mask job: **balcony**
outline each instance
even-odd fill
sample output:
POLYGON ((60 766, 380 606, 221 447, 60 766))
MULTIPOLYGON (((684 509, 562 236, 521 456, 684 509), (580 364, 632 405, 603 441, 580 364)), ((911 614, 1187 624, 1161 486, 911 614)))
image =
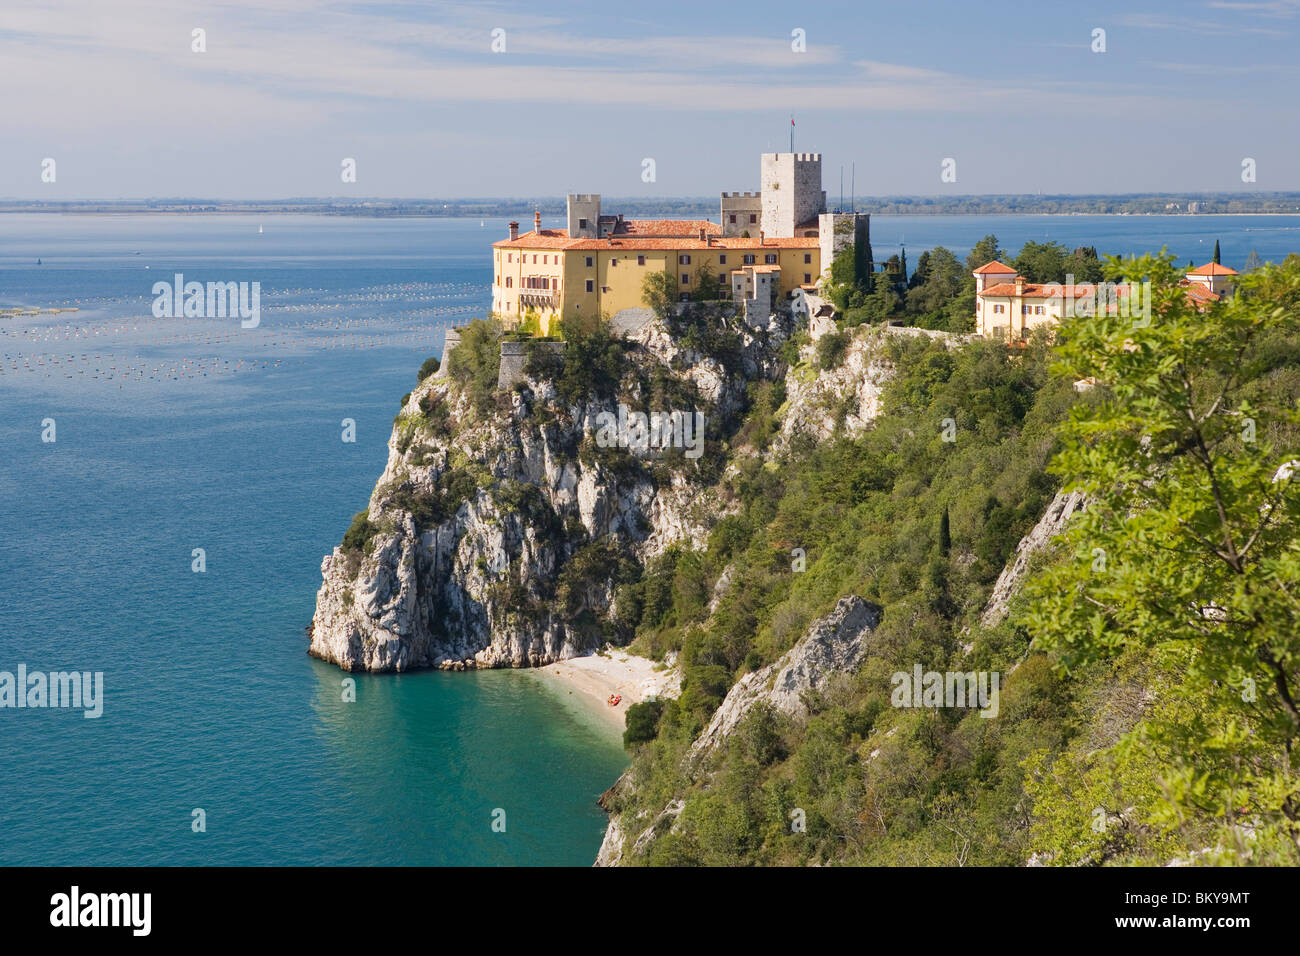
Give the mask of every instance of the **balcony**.
POLYGON ((517 292, 520 311, 525 311, 530 308, 535 309, 554 309, 559 307, 560 301, 560 295, 559 290, 551 289, 518 289, 517 292))

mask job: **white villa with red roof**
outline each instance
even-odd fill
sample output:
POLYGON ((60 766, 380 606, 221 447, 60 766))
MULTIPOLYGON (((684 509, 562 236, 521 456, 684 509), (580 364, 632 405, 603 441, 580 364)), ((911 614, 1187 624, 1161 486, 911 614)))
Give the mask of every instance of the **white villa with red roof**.
POLYGON ((1239 275, 1237 271, 1214 262, 1212 262, 1186 273, 1182 284, 1188 289, 1190 297, 1199 302, 1215 302, 1227 295, 1231 294, 1235 277, 1239 275))
MULTIPOLYGON (((1035 327, 1057 324, 1066 313, 1068 300, 1096 296, 1094 284, 1030 283, 1013 268, 999 261, 993 261, 975 270, 976 292, 976 334, 1010 343, 1024 341, 1035 327)), ((1180 284, 1193 304, 1203 310, 1231 293, 1237 271, 1217 263, 1210 263, 1186 273, 1180 284)), ((1122 296, 1127 290, 1122 286, 1118 291, 1122 296)))

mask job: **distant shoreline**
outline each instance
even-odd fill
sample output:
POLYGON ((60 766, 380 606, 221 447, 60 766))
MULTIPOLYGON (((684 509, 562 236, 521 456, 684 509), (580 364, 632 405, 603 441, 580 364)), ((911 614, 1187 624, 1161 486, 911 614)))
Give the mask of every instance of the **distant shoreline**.
MULTIPOLYGON (((367 219, 497 219, 507 214, 485 213, 436 214, 423 212, 369 214, 360 212, 290 209, 211 210, 198 211, 163 209, 158 210, 142 209, 109 210, 101 209, 41 209, 0 207, 0 215, 97 216, 111 217, 132 216, 220 217, 245 216, 310 216, 322 218, 367 219)), ((858 210, 869 215, 924 218, 945 216, 978 218, 990 216, 1052 218, 1088 217, 1099 218, 1181 218, 1191 219, 1255 217, 1300 217, 1300 212, 1218 212, 1196 213, 1161 212, 1045 212, 1023 211, 892 211, 858 210)))
MULTIPOLYGON (((536 212, 551 221, 567 217, 567 197, 559 195, 458 197, 304 196, 259 199, 188 196, 129 198, 93 198, 0 197, 0 213, 107 215, 216 216, 265 216, 304 215, 350 218, 484 219, 530 221, 536 212)), ((925 195, 825 196, 827 211, 853 211, 881 216, 1137 216, 1191 217, 1252 216, 1300 216, 1300 191, 1075 193, 1032 194, 1002 193, 925 195)), ((717 195, 608 195, 602 196, 602 210, 630 218, 715 219, 720 215, 717 195)))

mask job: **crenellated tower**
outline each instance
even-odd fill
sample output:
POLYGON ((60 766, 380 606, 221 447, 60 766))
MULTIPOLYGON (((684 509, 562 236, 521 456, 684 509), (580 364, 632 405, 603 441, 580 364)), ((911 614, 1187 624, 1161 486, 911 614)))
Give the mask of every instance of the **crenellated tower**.
POLYGON ((763 153, 761 157, 761 228, 767 237, 794 237, 798 226, 816 219, 826 208, 826 195, 822 187, 821 153, 763 153))

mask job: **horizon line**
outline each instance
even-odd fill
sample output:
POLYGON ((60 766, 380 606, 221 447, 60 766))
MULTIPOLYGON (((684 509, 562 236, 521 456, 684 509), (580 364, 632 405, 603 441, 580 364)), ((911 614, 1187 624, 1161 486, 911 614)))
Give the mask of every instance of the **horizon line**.
MULTIPOLYGON (((0 205, 128 204, 198 204, 257 204, 266 205, 321 204, 355 205, 368 203, 459 204, 491 202, 501 204, 514 203, 565 202, 568 194, 539 194, 535 196, 481 196, 447 197, 373 196, 360 197, 312 196, 262 198, 194 196, 81 197, 48 199, 8 196, 0 196, 0 205)), ((886 201, 915 200, 944 201, 993 199, 1052 200, 1219 198, 1243 199, 1300 198, 1300 189, 1263 191, 1228 191, 1194 190, 1171 192, 1136 191, 1132 192, 1043 193, 1039 192, 937 193, 905 193, 858 196, 855 202, 862 204, 886 201)), ((653 196, 602 194, 602 198, 640 203, 670 202, 718 203, 718 196, 684 194, 653 196)))

